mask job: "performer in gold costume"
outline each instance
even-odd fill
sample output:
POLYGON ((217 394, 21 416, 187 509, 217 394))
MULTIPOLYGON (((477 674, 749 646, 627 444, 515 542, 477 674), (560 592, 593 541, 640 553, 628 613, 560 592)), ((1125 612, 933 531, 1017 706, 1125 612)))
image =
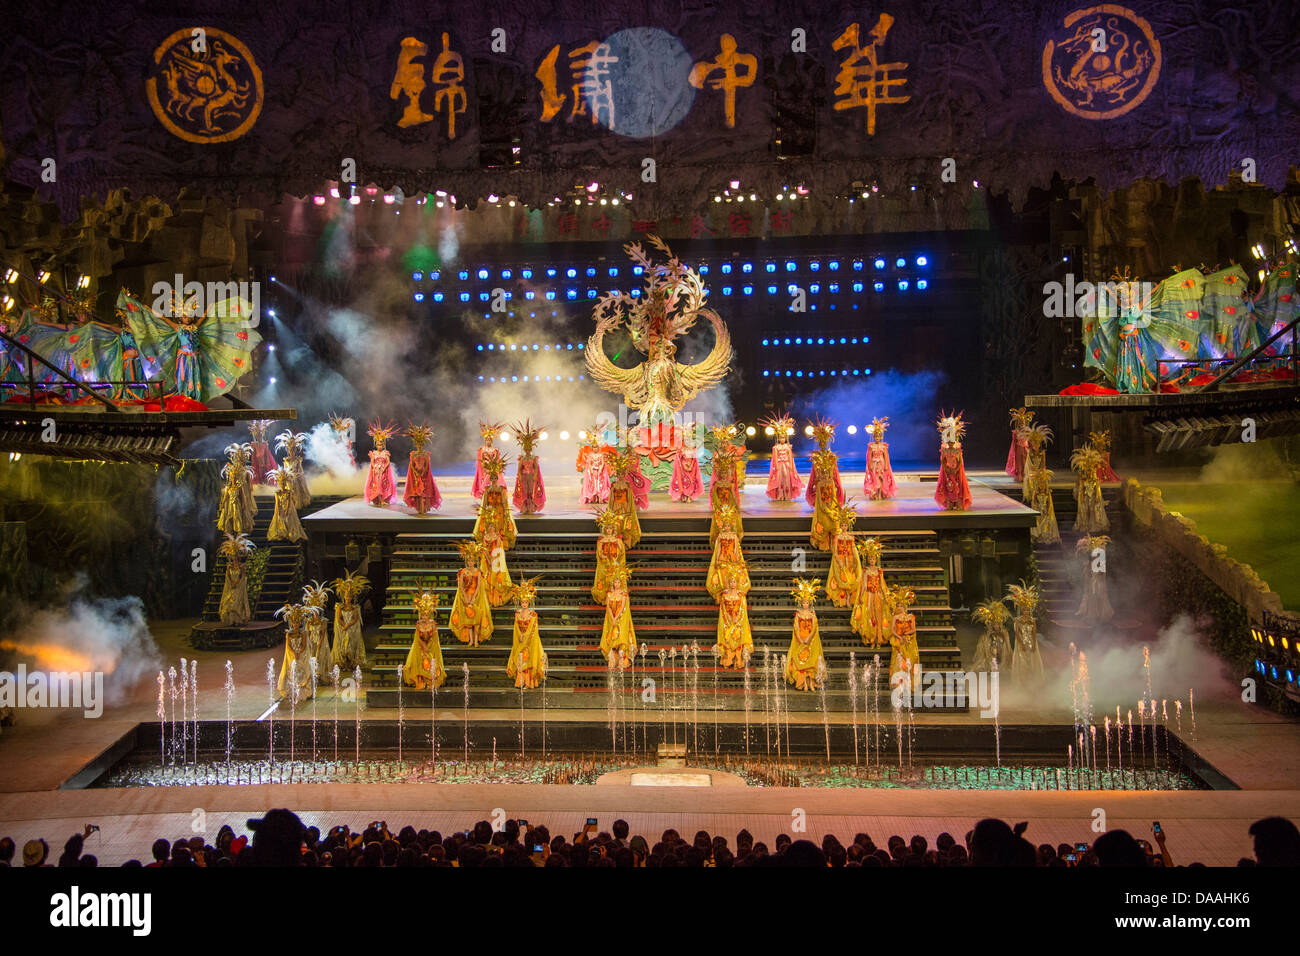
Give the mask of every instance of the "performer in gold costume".
POLYGON ((626 546, 621 535, 622 517, 606 507, 598 511, 596 519, 601 530, 596 542, 596 569, 591 591, 594 600, 602 605, 605 601, 611 575, 615 570, 626 567, 626 546))
POLYGON ((809 425, 808 430, 819 446, 811 455, 812 471, 806 494, 806 500, 815 506, 810 534, 811 543, 819 550, 830 550, 832 537, 836 530, 835 510, 845 499, 837 464, 838 456, 828 448, 834 435, 835 423, 819 418, 809 425))
POLYGON ((719 662, 722 667, 743 669, 753 651, 753 640, 748 616, 747 595, 749 588, 748 572, 743 562, 724 562, 719 569, 722 589, 718 597, 719 611, 717 634, 719 662))
POLYGON ((420 690, 441 686, 445 680, 445 672, 437 627, 438 596, 435 592, 422 588, 416 594, 413 601, 417 616, 411 647, 403 667, 402 678, 406 684, 420 690))
POLYGON ((627 548, 635 547, 641 538, 641 533, 636 504, 628 474, 630 465, 629 456, 636 453, 631 451, 627 453, 614 452, 609 455, 611 474, 609 497, 609 509, 621 518, 620 534, 627 548))
POLYGON ((862 570, 859 555, 855 546, 855 537, 852 529, 857 517, 854 505, 850 502, 836 507, 833 512, 836 522, 836 530, 831 542, 831 558, 826 587, 826 594, 836 606, 849 606, 859 591, 862 570))
POLYGON ((1073 530, 1086 534, 1094 534, 1109 530, 1109 521, 1106 512, 1100 484, 1100 475, 1105 462, 1102 453, 1086 443, 1071 454, 1070 464, 1076 475, 1077 514, 1073 530))
POLYGON ((862 573, 851 617, 851 628, 861 636, 864 644, 869 647, 884 645, 889 639, 890 617, 887 600, 888 589, 880 563, 883 547, 878 540, 873 538, 857 543, 858 551, 863 563, 862 573))
POLYGON ((326 610, 330 594, 329 586, 316 580, 303 588, 303 603, 318 609, 319 613, 317 617, 306 624, 309 638, 309 646, 308 657, 316 659, 318 674, 322 678, 329 665, 331 657, 326 610))
POLYGON ((1005 626, 1011 614, 1002 600, 990 599, 975 606, 972 612, 972 621, 984 625, 984 631, 977 644, 972 665, 973 670, 979 672, 990 672, 996 669, 1002 671, 1009 667, 1012 652, 1011 641, 1005 626))
POLYGON ((285 620, 285 649, 276 689, 282 698, 290 694, 298 702, 311 698, 310 641, 307 625, 320 616, 319 608, 302 604, 285 604, 274 615, 285 620))
POLYGON ((1039 589, 1022 580, 1019 585, 1008 585, 1008 596, 1017 610, 1013 625, 1015 637, 1015 648, 1011 665, 1011 673, 1018 685, 1031 685, 1042 681, 1043 667, 1040 651, 1035 616, 1040 599, 1039 589))
POLYGON ((818 689, 824 681, 825 669, 817 615, 813 605, 821 588, 819 579, 794 578, 795 587, 791 592, 797 605, 793 621, 792 638, 788 653, 785 674, 786 680, 800 690, 812 691, 818 689))
POLYGON ((483 463, 484 473, 489 483, 485 485, 474 529, 474 538, 484 546, 482 565, 488 602, 493 606, 503 605, 509 600, 512 584, 504 553, 515 545, 517 534, 516 527, 509 504, 506 486, 497 482, 507 463, 502 455, 485 456, 483 463))
MULTIPOLYGON (((722 480, 711 487, 710 498, 712 515, 710 530, 710 547, 715 547, 718 534, 726 527, 733 531, 739 541, 743 538, 743 525, 738 501, 732 484, 722 480), (726 524, 722 523, 724 513, 726 524)), ((715 468, 718 459, 730 455, 723 452, 715 456, 715 468)))
POLYGON ((890 683, 892 687, 902 680, 908 681, 907 686, 909 690, 921 676, 915 617, 909 610, 915 600, 914 591, 905 587, 895 587, 889 591, 889 600, 892 613, 890 641, 892 649, 890 665, 890 683))
POLYGON ((449 618, 448 628, 459 641, 474 647, 491 638, 493 629, 491 606, 489 602, 485 580, 486 576, 482 565, 488 549, 473 538, 459 542, 457 546, 464 564, 457 574, 457 587, 449 618))
POLYGON ((333 587, 339 599, 335 607, 334 630, 334 641, 331 653, 333 663, 344 669, 350 669, 366 662, 361 610, 357 599, 370 585, 367 577, 345 570, 345 576, 334 580, 333 587))
POLYGON ((1030 483, 1032 491, 1031 507, 1039 512, 1035 526, 1031 531, 1031 539, 1034 544, 1059 544, 1061 540, 1054 508, 1051 485, 1054 475, 1050 469, 1042 468, 1035 471, 1030 483))
POLYGON ((605 603, 606 610, 600 644, 600 650, 603 658, 611 666, 622 670, 629 666, 636 652, 636 638, 631 618, 627 584, 631 570, 624 566, 611 571, 605 603))
POLYGON ((269 541, 281 540, 294 541, 305 540, 307 536, 301 525, 293 500, 293 477, 287 466, 281 465, 267 477, 275 486, 274 498, 275 500, 274 511, 267 535, 269 541))
POLYGON ((218 552, 226 558, 222 595, 219 604, 219 620, 230 627, 246 624, 252 617, 248 595, 246 562, 256 546, 245 534, 232 535, 228 533, 218 552))
POLYGON ((512 589, 513 597, 519 605, 514 618, 512 647, 507 665, 507 676, 514 678, 514 686, 523 689, 536 689, 546 677, 547 657, 541 645, 538 614, 532 605, 536 595, 537 577, 529 579, 524 579, 512 589))
POLYGON ((745 593, 750 590, 750 577, 740 543, 740 539, 734 528, 738 516, 730 506, 722 506, 717 516, 719 530, 715 539, 705 586, 716 602, 725 588, 722 569, 725 564, 734 563, 739 565, 745 593))

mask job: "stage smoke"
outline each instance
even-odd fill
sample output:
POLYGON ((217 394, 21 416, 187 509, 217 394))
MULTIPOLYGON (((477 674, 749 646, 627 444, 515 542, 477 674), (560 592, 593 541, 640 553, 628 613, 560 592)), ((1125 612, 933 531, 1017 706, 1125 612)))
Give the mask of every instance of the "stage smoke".
POLYGON ((864 462, 870 435, 865 430, 874 417, 889 417, 889 427, 884 438, 890 447, 890 458, 896 469, 900 462, 938 468, 938 438, 934 423, 940 413, 940 391, 947 380, 942 372, 936 369, 909 373, 888 369, 863 378, 838 380, 836 384, 798 397, 790 408, 798 422, 795 439, 796 452, 804 455, 816 446, 802 430, 810 416, 822 415, 838 422, 833 448, 843 457, 860 457, 864 462), (857 425, 858 434, 850 436, 846 431, 848 424, 857 425))

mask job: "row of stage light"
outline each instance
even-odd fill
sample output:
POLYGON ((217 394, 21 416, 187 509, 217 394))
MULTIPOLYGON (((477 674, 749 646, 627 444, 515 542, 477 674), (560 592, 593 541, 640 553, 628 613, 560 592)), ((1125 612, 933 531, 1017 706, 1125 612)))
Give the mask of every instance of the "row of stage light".
MULTIPOLYGON (((724 262, 718 265, 719 274, 728 275, 735 273, 752 274, 755 270, 754 263, 747 261, 738 263, 724 262)), ((542 270, 524 266, 518 270, 520 279, 530 280, 544 272, 546 278, 559 278, 559 267, 552 266, 542 270)), ((417 270, 412 273, 413 281, 441 282, 442 278, 441 270, 417 270)), ((493 272, 486 267, 481 267, 473 273, 480 282, 494 280, 493 272)), ((772 274, 779 272, 778 262, 768 261, 763 264, 763 273, 772 274)), ((822 261, 814 258, 807 263, 807 271, 822 272, 822 261)), ((872 263, 876 271, 886 270, 888 263, 885 257, 877 257, 872 263)), ((826 271, 835 272, 841 269, 841 260, 831 259, 826 262, 826 271)), ((853 259, 851 263, 851 271, 864 271, 866 267, 865 259, 853 259)), ((564 278, 577 279, 579 275, 578 266, 565 267, 564 278)), ((458 270, 456 274, 460 282, 471 282, 471 270, 458 270)), ((499 278, 506 281, 515 278, 515 270, 507 268, 500 271, 499 278)), ((798 272, 797 260, 786 260, 784 264, 786 273, 798 272)), ((620 274, 620 267, 610 265, 605 271, 610 278, 617 278, 620 274)), ((927 256, 921 255, 915 259, 916 268, 924 268, 929 265, 927 256)), ((590 266, 583 270, 587 278, 596 277, 600 270, 590 266)), ((711 266, 702 262, 696 269, 702 275, 709 275, 711 266)), ((907 268, 907 258, 897 257, 894 264, 897 269, 907 268)), ((637 264, 628 271, 638 277, 644 273, 643 267, 637 264)))
POLYGON ((1256 672, 1267 680, 1276 683, 1286 682, 1283 691, 1291 695, 1300 694, 1296 679, 1300 663, 1300 637, 1294 629, 1267 622, 1262 626, 1251 626, 1251 635, 1257 646, 1255 665, 1256 672))
MULTIPOLYGON (((717 288, 721 295, 728 297, 735 295, 753 296, 760 287, 749 284, 739 286, 723 285, 717 288)), ((930 285, 927 279, 897 279, 894 284, 898 291, 905 293, 914 288, 919 291, 926 291, 930 285)), ((428 299, 440 303, 447 300, 447 294, 438 290, 431 293, 420 291, 413 292, 413 301, 420 303, 428 299)), ((853 282, 847 286, 855 295, 866 292, 866 282, 853 282)), ((565 290, 565 299, 571 301, 581 298, 579 289, 571 287, 565 290)), ((810 283, 806 291, 809 295, 821 295, 824 287, 819 283, 810 283)), ((878 280, 870 284, 875 293, 883 293, 889 285, 885 282, 878 280)), ((835 296, 841 293, 841 283, 826 284, 825 291, 835 296)), ((765 287, 766 295, 774 296, 781 293, 780 285, 770 284, 765 287)), ((546 301, 557 301, 558 293, 554 290, 545 290, 541 297, 546 301)), ((601 294, 597 288, 590 287, 585 290, 585 299, 595 299, 601 294)), ((785 288, 785 294, 792 296, 797 295, 802 287, 792 283, 785 288)), ((472 302, 473 294, 462 291, 456 295, 460 303, 472 302)), ((527 301, 535 301, 538 297, 536 290, 526 290, 522 297, 527 301)), ((482 291, 477 294, 480 302, 489 302, 495 293, 482 291)), ((505 300, 511 301, 515 298, 513 290, 503 290, 505 300)), ((635 288, 628 291, 632 297, 639 297, 642 290, 635 288)), ((616 288, 607 290, 609 294, 618 295, 620 290, 616 288)), ((810 308, 816 309, 815 302, 810 308)))

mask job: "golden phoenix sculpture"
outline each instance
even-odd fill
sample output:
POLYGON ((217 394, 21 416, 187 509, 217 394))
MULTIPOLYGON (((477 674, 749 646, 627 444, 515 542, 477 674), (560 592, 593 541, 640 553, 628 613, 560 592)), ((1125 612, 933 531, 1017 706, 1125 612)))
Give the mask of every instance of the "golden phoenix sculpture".
POLYGON ((718 314, 707 306, 707 294, 701 277, 672 254, 667 244, 657 236, 649 235, 648 242, 667 256, 667 262, 656 263, 637 241, 623 246, 630 258, 645 270, 645 294, 639 298, 626 293, 608 294, 600 298, 593 310, 597 331, 588 339, 585 361, 592 380, 607 390, 621 395, 629 408, 639 410, 642 425, 671 419, 692 397, 718 384, 728 373, 733 356, 728 330, 718 314), (710 353, 697 364, 684 364, 676 361, 677 339, 689 331, 701 317, 713 326, 716 341, 710 353), (635 348, 647 357, 645 361, 628 370, 615 365, 604 352, 604 335, 625 325, 635 348))

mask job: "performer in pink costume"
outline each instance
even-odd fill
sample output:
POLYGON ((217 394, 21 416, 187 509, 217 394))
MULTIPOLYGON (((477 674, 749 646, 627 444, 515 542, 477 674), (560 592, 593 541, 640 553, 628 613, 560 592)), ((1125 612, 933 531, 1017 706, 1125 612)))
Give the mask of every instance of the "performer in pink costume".
POLYGON ((410 454, 403 498, 404 504, 415 509, 421 516, 432 510, 437 510, 441 504, 441 495, 431 472, 430 454, 425 449, 433 434, 433 429, 426 425, 410 425, 405 433, 415 447, 410 454))
POLYGON ((888 417, 874 418, 869 428, 873 439, 868 446, 864 484, 864 492, 870 500, 883 500, 895 497, 897 490, 889 454, 888 444, 884 440, 884 433, 888 425, 888 417))
POLYGON ((251 435, 253 481, 257 484, 266 484, 268 475, 277 469, 278 465, 266 439, 266 432, 274 420, 255 420, 248 423, 248 427, 251 435))
MULTIPOLYGON (((493 456, 500 457, 500 450, 493 447, 493 443, 502 430, 502 425, 498 423, 488 423, 480 422, 480 430, 482 442, 476 453, 476 468, 471 491, 474 499, 480 499, 489 481, 484 469, 484 458, 493 456)), ((505 479, 503 473, 498 478, 499 483, 505 486, 505 479)))
POLYGON ((973 501, 965 472, 961 441, 965 434, 966 424, 959 413, 955 415, 941 417, 937 423, 941 437, 940 460, 940 470, 934 500, 947 510, 969 510, 973 501))
POLYGON ((368 428, 368 433, 374 441, 376 447, 370 453, 370 464, 364 490, 364 497, 369 504, 378 507, 387 507, 396 496, 396 483, 395 474, 391 461, 391 454, 386 448, 386 442, 394 431, 394 425, 383 426, 377 420, 368 428))
POLYGON ((631 428, 624 433, 623 439, 624 451, 627 465, 625 473, 625 477, 632 491, 635 502, 638 509, 644 509, 648 507, 651 481, 643 475, 641 468, 640 453, 637 448, 635 434, 631 428))
POLYGON ((512 426, 514 436, 521 449, 519 457, 512 503, 520 514, 531 514, 541 511, 545 504, 546 496, 538 458, 533 452, 534 447, 543 435, 542 429, 531 426, 529 419, 512 426))
POLYGON ((1006 473, 1017 481, 1024 482, 1024 471, 1028 453, 1028 441, 1029 429, 1033 421, 1034 413, 1025 407, 1010 409, 1010 417, 1012 429, 1010 445, 1005 469, 1006 473))
POLYGON ((678 502, 693 501, 703 493, 704 489, 698 457, 699 450, 695 443, 697 434, 693 428, 681 430, 681 445, 676 450, 669 488, 670 500, 678 502))
POLYGON ((790 439, 795 430, 795 419, 782 411, 760 421, 759 424, 764 425, 766 434, 774 438, 766 495, 773 501, 796 501, 804 490, 803 481, 796 468, 790 439))
MULTIPOLYGON (((805 429, 805 434, 814 438, 818 446, 818 450, 823 452, 828 451, 828 447, 834 436, 835 423, 819 417, 811 422, 805 429)), ((830 474, 829 478, 834 484, 836 491, 836 504, 841 505, 846 501, 836 458, 823 456, 823 460, 829 462, 830 474)), ((808 481, 805 493, 805 500, 808 504, 816 506, 816 480, 820 478, 815 472, 808 481)))
POLYGON ((712 447, 713 461, 709 490, 711 502, 714 488, 721 480, 730 484, 736 503, 740 500, 739 496, 746 455, 746 450, 743 444, 737 444, 732 440, 745 434, 743 424, 737 424, 713 426, 709 429, 712 447))
POLYGON ((583 504, 608 501, 610 477, 609 463, 606 456, 610 452, 614 451, 613 447, 603 444, 603 427, 596 425, 584 433, 584 445, 580 448, 577 463, 577 470, 582 476, 581 495, 580 500, 583 504))
POLYGON ((1101 453, 1102 465, 1098 472, 1098 480, 1102 482, 1120 482, 1120 478, 1110 465, 1111 447, 1111 438, 1108 430, 1090 432, 1089 443, 1101 453))

